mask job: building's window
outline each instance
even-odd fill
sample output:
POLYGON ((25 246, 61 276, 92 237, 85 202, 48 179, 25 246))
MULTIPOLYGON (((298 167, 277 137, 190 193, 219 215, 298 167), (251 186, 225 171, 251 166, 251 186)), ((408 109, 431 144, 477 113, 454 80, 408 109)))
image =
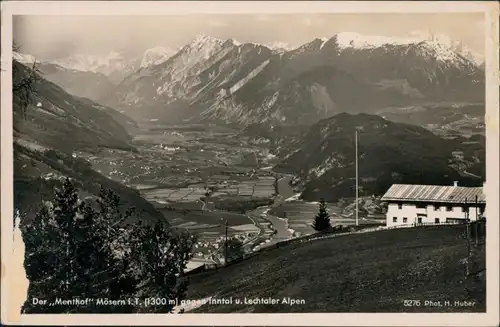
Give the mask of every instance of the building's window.
POLYGON ((418 217, 418 223, 421 224, 422 222, 422 217, 418 217))
POLYGON ((401 210, 403 205, 400 203, 398 203, 398 209, 401 210))
POLYGON ((452 211, 453 210, 452 206, 447 206, 446 209, 448 211, 452 211))
POLYGON ((435 223, 439 224, 438 223, 440 222, 439 218, 435 218, 435 223))
POLYGON ((440 206, 436 205, 434 205, 434 211, 440 211, 440 206))
POLYGON ((407 221, 407 217, 403 217, 403 223, 406 223, 407 221))
POLYGON ((397 217, 393 217, 393 222, 397 222, 397 217))
POLYGON ((417 204, 416 207, 418 209, 426 209, 427 205, 425 204, 417 204))

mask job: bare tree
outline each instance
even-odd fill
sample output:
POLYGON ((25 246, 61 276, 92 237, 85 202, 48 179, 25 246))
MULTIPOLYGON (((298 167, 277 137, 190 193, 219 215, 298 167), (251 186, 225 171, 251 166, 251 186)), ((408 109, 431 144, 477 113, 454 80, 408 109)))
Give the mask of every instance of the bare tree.
MULTIPOLYGON (((36 90, 35 86, 37 81, 39 77, 40 72, 38 62, 35 60, 29 68, 27 65, 25 69, 23 69, 18 65, 13 60, 12 71, 13 82, 12 89, 14 97, 19 101, 23 118, 26 118, 26 110, 28 106, 33 102, 34 95, 36 94, 36 90)), ((13 52, 17 52, 20 50, 20 46, 14 43, 13 46, 13 52)))

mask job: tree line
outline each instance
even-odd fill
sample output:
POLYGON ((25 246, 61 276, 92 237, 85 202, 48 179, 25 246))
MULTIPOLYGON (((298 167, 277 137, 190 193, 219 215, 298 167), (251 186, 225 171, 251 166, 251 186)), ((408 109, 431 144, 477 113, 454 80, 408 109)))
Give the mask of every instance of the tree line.
MULTIPOLYGON (((127 224, 133 212, 133 208, 125 212, 120 209, 120 197, 112 191, 102 187, 95 202, 90 200, 82 201, 73 182, 67 177, 60 189, 56 190, 52 200, 43 203, 33 219, 21 219, 19 227, 22 233, 25 250, 24 267, 29 284, 27 300, 22 308, 22 313, 167 313, 173 310, 175 301, 184 299, 188 283, 183 271, 189 261, 196 238, 188 233, 172 229, 166 222, 159 220, 151 224, 144 224, 139 221, 127 224), (160 298, 173 301, 154 303, 144 306, 144 298, 160 298), (76 300, 92 299, 84 305, 71 303, 76 300)), ((39 79, 38 61, 27 67, 13 60, 12 70, 13 80, 12 90, 15 100, 22 111, 22 116, 26 119, 26 109, 32 104, 37 93, 36 84, 39 79)), ((19 51, 19 45, 13 44, 13 51, 19 51)))
POLYGON ((135 223, 125 224, 133 210, 123 212, 119 209, 120 199, 113 191, 102 188, 96 202, 83 201, 79 198, 77 189, 68 177, 60 189, 56 190, 53 200, 44 203, 33 220, 22 219, 20 225, 25 246, 25 270, 29 282, 28 297, 22 309, 22 313, 169 313, 175 308, 172 302, 151 304, 144 307, 144 298, 161 298, 181 301, 185 297, 188 279, 182 274, 191 255, 191 250, 195 242, 195 237, 185 232, 176 231, 161 221, 150 224, 135 223), (63 300, 84 299, 92 299, 87 305, 64 304, 63 300), (46 300, 47 305, 34 304, 35 300, 46 300), (118 305, 109 305, 111 301, 124 302, 118 305), (99 305, 97 299, 107 300, 99 305))

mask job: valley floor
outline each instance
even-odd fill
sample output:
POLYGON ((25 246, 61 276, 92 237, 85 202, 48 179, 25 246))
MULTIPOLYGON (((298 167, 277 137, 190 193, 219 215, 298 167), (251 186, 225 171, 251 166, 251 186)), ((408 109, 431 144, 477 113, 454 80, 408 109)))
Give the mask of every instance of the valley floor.
MULTIPOLYGON (((312 224, 319 203, 299 201, 290 183, 293 176, 274 172, 268 168, 274 164, 266 146, 252 144, 236 131, 194 126, 148 126, 134 141, 140 153, 104 149, 100 154, 77 153, 106 175, 137 190, 142 196, 160 210, 174 227, 187 230, 198 236, 193 257, 186 270, 193 270, 202 265, 217 266, 224 261, 225 222, 228 236, 239 238, 243 252, 259 251, 258 255, 226 267, 190 275, 187 300, 215 300, 189 309, 193 312, 230 313, 237 312, 449 312, 485 311, 485 269, 484 244, 474 249, 473 276, 465 278, 463 260, 466 255, 466 247, 461 235, 461 226, 446 226, 424 227, 336 236, 328 239, 292 243, 276 248, 275 243, 314 233, 312 224), (407 300, 420 300, 422 305, 408 306, 407 300), (445 301, 474 304, 468 305, 444 305, 445 301), (295 304, 283 303, 283 298, 290 298, 295 304)), ((352 199, 344 199, 337 204, 328 204, 332 225, 355 225, 352 199)), ((384 217, 369 215, 360 217, 360 225, 384 224, 384 217)), ((377 204, 374 199, 363 199, 364 209, 377 204)))
MULTIPOLYGON (((189 312, 231 313, 243 312, 480 312, 485 310, 485 266, 484 243, 473 249, 472 276, 465 277, 463 260, 466 256, 466 245, 461 236, 462 226, 435 226, 344 235, 318 240, 293 243, 275 248, 272 244, 313 233, 311 226, 319 204, 299 200, 289 183, 293 176, 276 173, 268 169, 274 163, 265 146, 252 145, 235 130, 207 130, 199 127, 149 126, 134 140, 138 153, 103 148, 97 153, 74 153, 73 157, 87 159, 94 169, 122 184, 134 187, 141 196, 155 206, 174 227, 187 230, 198 236, 193 259, 189 262, 187 270, 195 269, 201 265, 218 263, 222 261, 226 221, 228 236, 240 238, 244 252, 261 251, 256 255, 223 268, 190 275, 187 300, 229 299, 229 303, 203 304, 189 312), (419 300, 421 305, 408 306, 408 300, 419 300), (454 305, 443 305, 448 301, 454 305)), ((355 224, 351 199, 346 201, 328 205, 332 225, 348 226, 355 224)), ((360 219, 360 224, 382 223, 381 217, 367 216, 360 219)), ((365 204, 369 207, 371 199, 365 199, 365 204)))
MULTIPOLYGON (((273 173, 269 168, 273 163, 273 159, 265 145, 253 144, 236 130, 221 126, 176 125, 172 126, 149 122, 141 124, 140 132, 133 139, 139 153, 109 149, 104 149, 97 153, 75 153, 75 157, 81 157, 91 162, 93 168, 114 180, 138 190, 142 197, 154 204, 174 227, 188 230, 197 235, 199 240, 195 247, 194 261, 190 263, 188 270, 204 263, 212 263, 222 260, 222 252, 225 233, 225 220, 228 224, 228 237, 237 237, 243 242, 245 251, 253 251, 290 238, 314 233, 311 223, 317 210, 317 203, 308 204, 298 200, 289 201, 296 194, 289 183, 293 176, 273 173), (283 207, 290 216, 283 216, 283 207)), ((355 223, 352 217, 341 216, 341 210, 331 204, 332 224, 349 225, 355 223)))

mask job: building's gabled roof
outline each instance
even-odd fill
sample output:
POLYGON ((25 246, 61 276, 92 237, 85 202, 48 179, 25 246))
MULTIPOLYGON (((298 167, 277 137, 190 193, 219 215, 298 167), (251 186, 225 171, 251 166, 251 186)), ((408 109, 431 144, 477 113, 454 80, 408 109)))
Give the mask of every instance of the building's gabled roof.
POLYGON ((471 187, 449 186, 426 185, 393 184, 382 198, 382 201, 400 201, 423 202, 448 203, 474 203, 476 200, 476 195, 478 203, 485 203, 485 197, 482 187, 471 187))

